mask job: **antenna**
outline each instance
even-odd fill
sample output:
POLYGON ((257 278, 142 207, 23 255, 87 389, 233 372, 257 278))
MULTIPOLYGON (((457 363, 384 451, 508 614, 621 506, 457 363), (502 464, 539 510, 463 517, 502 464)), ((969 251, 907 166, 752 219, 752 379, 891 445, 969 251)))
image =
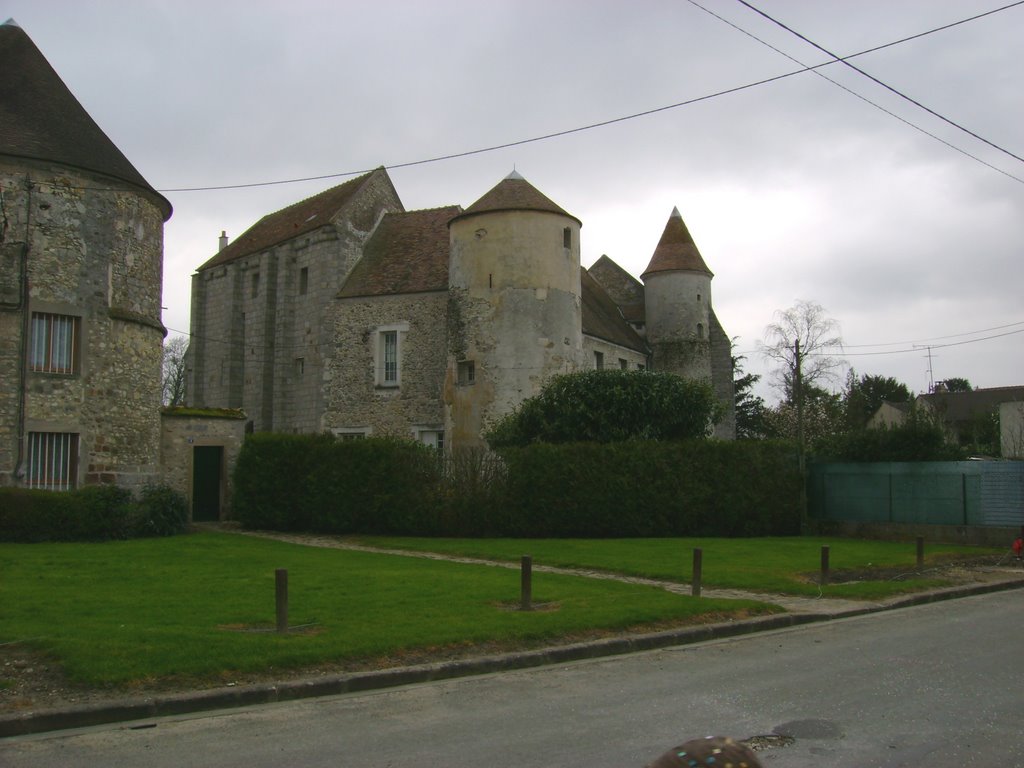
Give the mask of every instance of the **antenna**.
POLYGON ((930 393, 934 392, 934 384, 932 360, 932 346, 928 345, 921 345, 913 344, 912 348, 922 348, 927 350, 928 370, 928 376, 929 380, 928 391, 930 393))

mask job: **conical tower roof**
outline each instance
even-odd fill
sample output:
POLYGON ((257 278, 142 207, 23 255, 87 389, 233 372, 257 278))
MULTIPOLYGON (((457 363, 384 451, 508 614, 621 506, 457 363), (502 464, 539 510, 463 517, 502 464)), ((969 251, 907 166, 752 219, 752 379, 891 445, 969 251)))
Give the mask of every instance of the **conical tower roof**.
POLYGON ((539 191, 514 170, 504 179, 451 221, 485 213, 519 210, 549 212, 569 217, 580 223, 578 219, 565 211, 539 191))
POLYGON ((105 175, 137 187, 156 198, 167 220, 171 213, 170 203, 155 191, 85 110, 25 32, 12 19, 0 25, 0 126, 0 154, 27 159, 60 164, 105 175))
POLYGON ((684 222, 678 208, 674 208, 650 262, 641 277, 645 278, 651 273, 671 271, 699 271, 714 276, 706 265, 697 247, 684 222))

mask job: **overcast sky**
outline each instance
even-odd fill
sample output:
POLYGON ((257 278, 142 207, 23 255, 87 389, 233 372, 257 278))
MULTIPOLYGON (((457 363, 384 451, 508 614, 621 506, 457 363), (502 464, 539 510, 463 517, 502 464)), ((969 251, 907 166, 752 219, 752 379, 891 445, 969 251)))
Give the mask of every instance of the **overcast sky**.
MULTIPOLYGON (((1024 163, 997 148, 1024 157, 1024 5, 854 59, 859 68, 999 147, 977 140, 838 63, 818 71, 843 87, 810 72, 590 130, 466 157, 389 170, 407 210, 473 202, 513 169, 582 222, 583 266, 606 254, 637 277, 645 269, 673 207, 678 206, 711 271, 716 312, 753 372, 768 373, 755 347, 774 313, 802 299, 818 301, 841 326, 848 362, 860 373, 894 376, 918 393, 929 390, 929 344, 932 380, 961 376, 982 387, 1024 385, 1024 163)), ((829 57, 735 0, 699 0, 710 13, 688 0, 374 0, 242 0, 0 0, 0 15, 20 23, 104 131, 176 209, 165 230, 163 321, 175 333, 188 332, 190 274, 214 253, 221 230, 235 238, 262 216, 351 177, 252 188, 191 192, 164 191, 360 172, 520 141, 705 97, 801 68, 765 42, 808 66, 829 57)), ((752 4, 838 56, 846 56, 998 8, 1012 0, 752 0, 752 4)))

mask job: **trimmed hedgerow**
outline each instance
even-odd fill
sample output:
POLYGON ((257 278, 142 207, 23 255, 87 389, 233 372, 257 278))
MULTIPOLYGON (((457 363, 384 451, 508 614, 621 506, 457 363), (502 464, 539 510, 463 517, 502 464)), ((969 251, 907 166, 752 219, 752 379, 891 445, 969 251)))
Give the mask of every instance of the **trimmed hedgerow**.
POLYGON ((329 435, 278 435, 263 433, 247 438, 236 468, 234 509, 245 527, 294 531, 410 535, 550 537, 723 536, 781 535, 799 533, 799 477, 795 452, 786 444, 756 441, 734 442, 706 441, 537 444, 493 454, 459 452, 443 459, 432 450, 412 441, 382 440, 340 441, 329 435))
POLYGON ((755 536, 799 533, 799 474, 795 455, 786 445, 762 442, 695 441, 682 443, 652 442, 584 443, 559 445, 541 444, 502 452, 508 466, 507 510, 508 536, 550 537, 755 536))
POLYGON ((149 486, 142 491, 138 500, 134 500, 128 490, 114 485, 98 485, 62 492, 13 488, 0 488, 0 541, 21 542, 66 541, 97 541, 148 536, 165 536, 183 533, 187 523, 187 503, 181 494, 165 486, 149 486))
POLYGON ((288 435, 261 433, 246 438, 235 469, 234 511, 240 522, 248 528, 339 533, 429 534, 437 531, 440 462, 436 451, 415 442, 387 439, 339 440, 330 435, 288 435))

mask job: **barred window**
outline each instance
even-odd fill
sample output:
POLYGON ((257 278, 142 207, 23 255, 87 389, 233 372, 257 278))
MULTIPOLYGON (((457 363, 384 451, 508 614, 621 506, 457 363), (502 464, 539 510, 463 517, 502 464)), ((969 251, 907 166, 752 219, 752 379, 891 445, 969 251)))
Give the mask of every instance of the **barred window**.
POLYGON ((31 336, 29 360, 30 370, 46 373, 71 374, 78 372, 80 320, 77 316, 33 312, 31 318, 31 336))
POLYGON ((28 436, 28 465, 27 484, 29 488, 60 491, 76 488, 79 442, 77 433, 30 432, 28 436))

